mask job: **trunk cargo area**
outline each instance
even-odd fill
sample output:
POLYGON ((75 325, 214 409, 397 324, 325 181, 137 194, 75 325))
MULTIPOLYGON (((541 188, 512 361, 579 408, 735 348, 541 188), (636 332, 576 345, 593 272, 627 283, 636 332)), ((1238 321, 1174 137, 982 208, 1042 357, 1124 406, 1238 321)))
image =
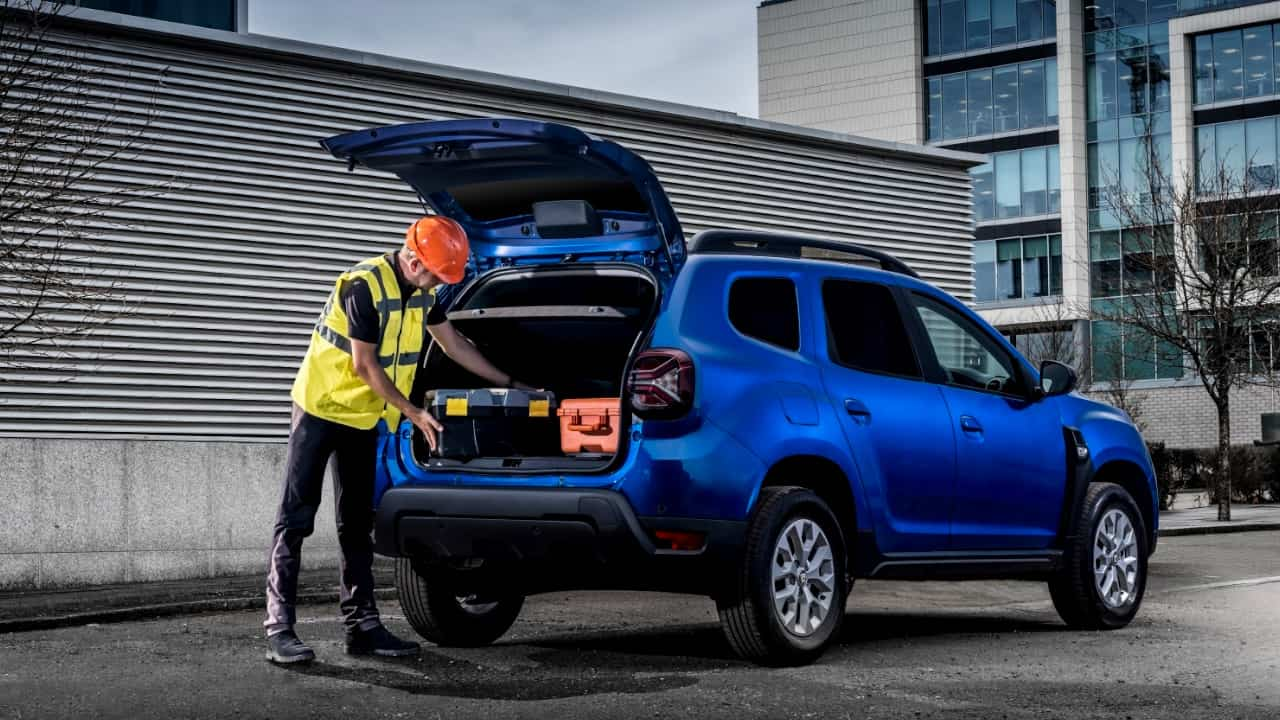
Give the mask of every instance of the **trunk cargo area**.
MULTIPOLYGON (((656 311, 657 291, 653 278, 642 269, 619 264, 584 265, 502 270, 486 274, 465 292, 449 313, 450 322, 493 364, 516 379, 554 395, 553 408, 575 400, 621 399, 624 372, 641 336, 647 333, 656 311)), ((455 448, 478 445, 467 440, 450 444, 452 457, 432 456, 420 431, 414 430, 414 459, 425 468, 443 470, 534 471, 603 469, 614 456, 603 447, 583 447, 584 452, 565 453, 556 409, 550 410, 546 428, 506 442, 491 433, 520 432, 530 421, 483 428, 490 440, 479 445, 499 453, 461 458, 455 448)), ((419 406, 439 401, 440 393, 490 389, 489 382, 465 370, 433 343, 418 373, 412 399, 419 406)), ((625 426, 625 416, 609 418, 619 426, 625 426)), ((475 429, 475 425, 454 424, 458 427, 475 429)))

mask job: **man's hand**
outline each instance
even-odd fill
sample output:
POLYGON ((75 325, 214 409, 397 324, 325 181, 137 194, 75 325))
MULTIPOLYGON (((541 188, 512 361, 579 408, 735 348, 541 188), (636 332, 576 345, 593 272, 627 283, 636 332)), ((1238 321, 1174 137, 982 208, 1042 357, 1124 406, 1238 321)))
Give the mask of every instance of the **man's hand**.
POLYGON ((517 389, 528 391, 539 391, 540 389, 534 387, 522 382, 512 379, 510 387, 517 389))
POLYGON ((422 432, 430 449, 434 452, 437 448, 438 442, 437 435, 443 428, 441 424, 424 408, 414 408, 413 412, 407 415, 408 419, 422 432))

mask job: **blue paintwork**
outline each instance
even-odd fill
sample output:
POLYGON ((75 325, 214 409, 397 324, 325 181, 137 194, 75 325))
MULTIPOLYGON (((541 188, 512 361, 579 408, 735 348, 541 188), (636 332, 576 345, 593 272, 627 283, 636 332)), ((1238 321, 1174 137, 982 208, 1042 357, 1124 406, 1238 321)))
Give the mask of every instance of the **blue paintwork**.
MULTIPOLYGON (((560 262, 569 255, 580 261, 632 261, 652 265, 658 275, 673 275, 684 261, 685 243, 678 219, 650 166, 640 157, 620 145, 560 124, 511 119, 467 119, 415 123, 368 129, 327 138, 320 144, 335 157, 373 169, 393 172, 411 185, 434 211, 457 220, 467 231, 472 251, 472 275, 509 264, 560 262), (466 212, 449 189, 513 180, 541 181, 548 189, 568 180, 597 179, 603 182, 628 182, 648 207, 648 213, 596 207, 605 222, 605 236, 559 239, 540 238, 531 214, 477 220, 466 212)), ((542 199, 574 199, 548 196, 542 199)))
MULTIPOLYGON (((1113 462, 1131 463, 1142 472, 1156 498, 1154 475, 1141 437, 1124 413, 1076 395, 1023 400, 934 382, 875 375, 831 362, 820 288, 823 279, 840 278, 880 284, 933 297, 972 321, 1012 356, 1032 384, 1038 374, 1000 334, 964 305, 933 287, 904 275, 819 260, 704 254, 685 258, 682 246, 675 254, 684 262, 662 277, 662 300, 648 346, 683 349, 692 358, 696 371, 694 407, 686 417, 672 421, 633 421, 621 458, 607 474, 479 474, 427 470, 412 461, 411 427, 404 422, 395 434, 384 433, 379 456, 378 498, 387 487, 407 485, 610 488, 623 494, 641 518, 658 516, 740 521, 747 519, 769 470, 790 457, 805 456, 828 460, 848 478, 859 530, 870 531, 880 552, 1043 550, 1054 541, 1069 479, 1062 428, 1072 426, 1084 433, 1095 470, 1113 462), (795 283, 801 320, 799 350, 792 352, 740 334, 727 320, 728 292, 735 279, 752 276, 789 278, 795 283)), ((347 136, 327 142, 339 156, 356 141, 347 136)), ((376 167, 372 149, 355 153, 376 167)), ((418 125, 406 135, 423 135, 418 125)), ((606 247, 610 238, 595 238, 606 247)))

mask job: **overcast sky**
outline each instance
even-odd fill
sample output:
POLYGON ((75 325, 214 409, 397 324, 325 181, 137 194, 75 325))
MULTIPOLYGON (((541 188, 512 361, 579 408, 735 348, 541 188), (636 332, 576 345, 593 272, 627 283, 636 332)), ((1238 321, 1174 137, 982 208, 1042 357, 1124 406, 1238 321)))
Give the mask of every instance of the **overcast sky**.
POLYGON ((499 73, 714 108, 754 116, 757 112, 755 0, 360 0, 250 0, 249 30, 253 32, 499 73))

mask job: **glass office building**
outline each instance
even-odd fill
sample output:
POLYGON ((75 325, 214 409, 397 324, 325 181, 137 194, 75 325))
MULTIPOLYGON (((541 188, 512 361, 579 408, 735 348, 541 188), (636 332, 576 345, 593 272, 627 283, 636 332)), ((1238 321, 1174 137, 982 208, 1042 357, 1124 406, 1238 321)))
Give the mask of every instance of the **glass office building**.
MULTIPOLYGON (((822 3, 815 0, 785 0, 760 7, 760 117, 884 139, 968 151, 986 156, 988 161, 973 169, 974 307, 1020 347, 1031 348, 1071 335, 1077 364, 1090 366, 1095 389, 1120 381, 1152 394, 1152 405, 1162 407, 1163 400, 1199 387, 1178 352, 1130 329, 1095 320, 1103 311, 1168 287, 1158 268, 1176 261, 1171 243, 1142 236, 1112 209, 1108 198, 1123 196, 1143 205, 1159 195, 1148 183, 1153 174, 1191 175, 1202 192, 1212 192, 1224 171, 1254 192, 1276 193, 1280 213, 1280 0, 906 0, 892 13, 875 3, 822 3)), ((1250 261, 1280 271, 1279 220, 1265 224, 1248 246, 1250 261)), ((1280 365, 1280 333, 1249 327, 1252 362, 1280 365)), ((1205 444, 1190 430, 1166 438, 1177 445, 1205 444)), ((1256 411, 1234 423, 1259 428, 1256 411)))

